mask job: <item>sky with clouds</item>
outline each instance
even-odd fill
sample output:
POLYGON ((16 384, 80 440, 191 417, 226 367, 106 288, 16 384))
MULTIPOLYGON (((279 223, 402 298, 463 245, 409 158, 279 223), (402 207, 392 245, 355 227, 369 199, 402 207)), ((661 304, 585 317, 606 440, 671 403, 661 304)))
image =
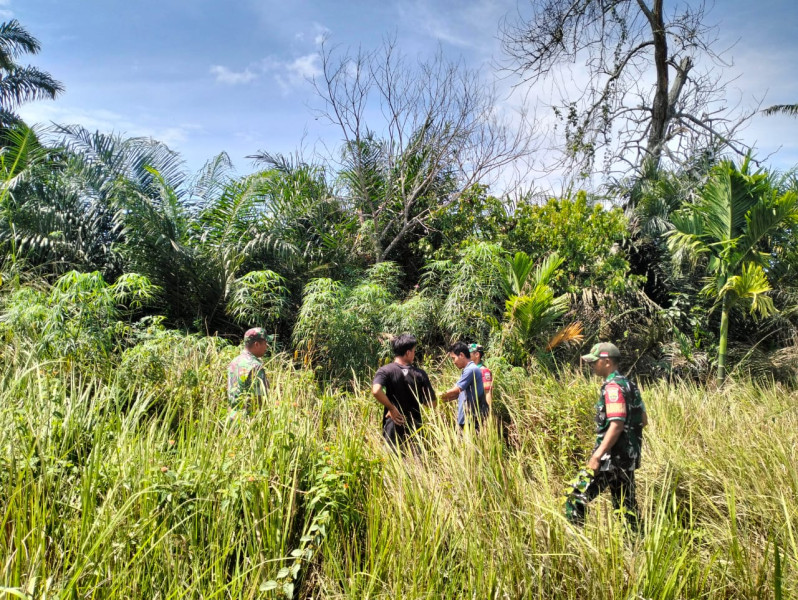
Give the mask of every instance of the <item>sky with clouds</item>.
MULTIPOLYGON (((39 56, 25 58, 63 83, 67 91, 55 101, 41 101, 23 106, 20 112, 29 123, 79 123, 93 130, 155 137, 181 153, 193 171, 222 150, 229 153, 240 173, 254 168, 246 156, 261 151, 289 153, 303 145, 306 153, 336 147, 341 134, 314 115, 320 104, 308 80, 320 74, 319 43, 325 35, 331 44, 374 49, 387 36, 395 36, 401 50, 411 56, 429 55, 440 47, 449 58, 461 60, 492 78, 502 57, 498 35, 501 19, 514 20, 526 4, 515 0, 279 0, 135 0, 0 0, 0 19, 17 18, 43 45, 39 56)), ((719 47, 733 46, 728 54, 734 61, 726 70, 732 81, 729 101, 749 104, 763 100, 765 105, 798 102, 798 35, 798 4, 790 0, 717 0, 709 18, 719 26, 719 47)), ((798 119, 786 117, 756 117, 742 134, 746 142, 757 146, 759 155, 781 170, 798 164, 798 119)), ((505 75, 498 85, 509 90, 515 81, 505 75)))

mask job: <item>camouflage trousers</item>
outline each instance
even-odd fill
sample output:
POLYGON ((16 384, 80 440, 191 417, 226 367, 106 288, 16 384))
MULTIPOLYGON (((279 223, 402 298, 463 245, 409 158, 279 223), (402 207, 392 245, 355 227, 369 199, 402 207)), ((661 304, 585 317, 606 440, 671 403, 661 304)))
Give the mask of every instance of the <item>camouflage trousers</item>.
POLYGON ((565 517, 574 524, 584 525, 587 504, 600 494, 603 490, 609 489, 614 509, 622 513, 631 527, 636 530, 638 526, 640 518, 636 500, 635 479, 635 471, 616 468, 594 473, 591 469, 582 469, 574 480, 570 482, 564 498, 565 517))

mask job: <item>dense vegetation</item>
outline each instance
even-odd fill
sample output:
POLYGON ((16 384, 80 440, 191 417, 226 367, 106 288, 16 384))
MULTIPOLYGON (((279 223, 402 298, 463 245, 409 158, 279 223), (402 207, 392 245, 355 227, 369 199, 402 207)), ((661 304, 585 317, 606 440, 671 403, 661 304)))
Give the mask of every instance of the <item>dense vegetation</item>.
MULTIPOLYGON (((644 535, 626 533, 606 499, 594 503, 584 531, 567 524, 561 513, 560 495, 591 443, 590 420, 596 386, 580 375, 565 371, 556 376, 497 369, 497 401, 506 424, 502 436, 494 429, 477 438, 457 436, 451 405, 428 412, 417 455, 402 459, 385 451, 379 431, 380 410, 367 393, 369 386, 355 383, 351 392, 317 384, 311 370, 297 370, 286 355, 273 356, 267 364, 274 390, 265 409, 236 429, 225 428, 224 368, 238 350, 214 338, 177 334, 153 324, 136 332, 138 343, 84 370, 68 360, 43 360, 21 349, 6 346, 0 408, 2 512, 0 586, 14 597, 163 597, 436 598, 787 598, 796 595, 798 505, 796 393, 774 384, 734 383, 712 392, 688 383, 654 383, 643 392, 653 423, 647 430, 639 497, 644 513, 644 535)), ((456 375, 450 365, 429 364, 436 390, 448 387, 456 375)))
POLYGON ((191 176, 176 153, 155 140, 121 137, 67 125, 33 129, 13 114, 19 103, 58 94, 62 87, 48 75, 16 65, 19 54, 39 50, 35 40, 15 21, 0 28, 0 50, 24 44, 0 60, 0 70, 21 80, 16 93, 0 87, 0 278, 0 592, 14 597, 585 598, 786 598, 798 593, 798 500, 796 384, 798 373, 798 179, 742 158, 699 147, 679 165, 643 161, 629 177, 597 189, 554 197, 493 195, 490 188, 449 164, 481 128, 473 121, 461 136, 428 115, 410 137, 346 139, 340 164, 259 153, 255 173, 237 177, 224 153, 191 176), (652 425, 647 430, 639 494, 645 517, 641 535, 627 533, 603 500, 595 505, 584 531, 567 525, 558 498, 591 444, 590 421, 595 388, 577 369, 579 353, 599 339, 616 341, 626 354, 622 367, 641 380, 652 425), (375 368, 387 358, 389 337, 406 330, 415 333, 436 389, 448 388, 456 375, 439 350, 457 338, 485 343, 496 380, 496 427, 476 438, 456 436, 449 406, 427 412, 415 455, 402 458, 386 452, 379 437, 379 408, 367 392, 375 368), (272 392, 263 410, 237 427, 225 426, 224 373, 245 328, 258 325, 278 335, 267 363, 272 392))

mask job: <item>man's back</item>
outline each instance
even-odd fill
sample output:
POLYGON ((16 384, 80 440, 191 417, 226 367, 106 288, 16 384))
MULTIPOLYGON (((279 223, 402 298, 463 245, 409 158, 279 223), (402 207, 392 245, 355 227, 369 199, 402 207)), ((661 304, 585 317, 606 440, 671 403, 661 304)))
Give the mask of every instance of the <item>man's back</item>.
MULTIPOLYGON (((420 405, 434 400, 434 393, 429 379, 426 372, 412 364, 405 365, 393 362, 380 368, 375 375, 373 382, 382 386, 391 403, 401 411, 410 425, 419 425, 421 421, 420 405)), ((383 416, 383 420, 387 419, 389 411, 385 407, 383 416)))
POLYGON ((249 351, 245 350, 231 362, 228 367, 227 381, 228 397, 231 407, 235 408, 251 396, 260 397, 265 396, 268 385, 265 372, 261 361, 249 351))

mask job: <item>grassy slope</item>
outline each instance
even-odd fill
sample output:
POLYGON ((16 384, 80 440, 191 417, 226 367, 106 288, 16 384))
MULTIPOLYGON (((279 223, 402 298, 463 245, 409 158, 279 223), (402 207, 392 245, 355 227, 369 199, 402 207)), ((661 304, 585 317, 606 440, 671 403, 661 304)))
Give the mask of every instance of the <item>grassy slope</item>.
MULTIPOLYGON (((738 383, 716 393, 685 385, 659 384, 643 392, 653 422, 646 432, 644 466, 638 476, 646 533, 642 538, 626 534, 604 498, 594 503, 585 530, 572 529, 560 516, 559 495, 591 444, 591 408, 596 384, 574 374, 555 380, 498 373, 501 400, 512 422, 505 442, 494 430, 476 439, 454 436, 451 405, 429 413, 417 456, 400 460, 384 451, 378 433, 379 411, 361 383, 357 394, 317 390, 308 372, 292 372, 276 358, 270 365, 274 394, 264 412, 233 430, 224 428, 224 366, 235 350, 187 340, 160 354, 124 364, 103 376, 81 377, 62 363, 41 364, 9 356, 0 394, 0 584, 8 593, 32 597, 113 598, 236 598, 281 597, 284 589, 306 598, 765 598, 798 596, 798 411, 795 392, 738 383), (311 560, 287 558, 293 552, 311 560)), ((441 389, 455 376, 448 368, 435 374, 441 389)))

